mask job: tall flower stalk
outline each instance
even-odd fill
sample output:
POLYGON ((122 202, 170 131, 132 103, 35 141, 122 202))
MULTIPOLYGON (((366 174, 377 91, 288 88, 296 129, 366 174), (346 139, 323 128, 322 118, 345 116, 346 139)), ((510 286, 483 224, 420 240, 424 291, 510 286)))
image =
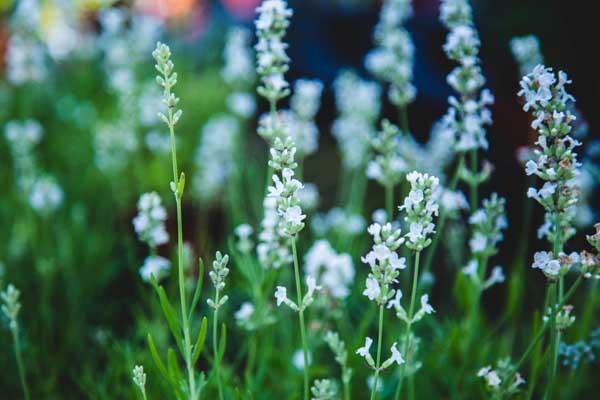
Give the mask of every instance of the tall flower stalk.
POLYGON ((20 292, 14 285, 9 284, 3 292, 0 292, 1 310, 4 315, 8 320, 8 323, 12 336, 14 352, 19 376, 25 400, 29 400, 30 398, 29 389, 26 378, 24 363, 22 357, 20 340, 18 316, 21 308, 21 304, 19 300, 20 292))
POLYGON ((548 292, 551 308, 551 361, 548 368, 548 381, 545 397, 551 398, 557 367, 559 346, 561 334, 555 323, 558 307, 564 297, 564 277, 575 261, 572 257, 563 253, 564 245, 574 232, 571 225, 572 211, 578 202, 579 192, 575 179, 579 175, 576 147, 582 144, 569 135, 572 129, 571 124, 575 119, 568 106, 573 99, 564 87, 571 82, 562 70, 555 74, 551 69, 539 64, 529 74, 523 77, 519 94, 525 101, 523 109, 531 112, 534 119, 531 124, 532 128, 538 131, 539 135, 533 159, 526 163, 526 175, 537 175, 544 183, 540 190, 532 187, 527 190, 527 196, 534 199, 545 208, 547 220, 553 221, 548 237, 552 244, 551 252, 536 252, 533 266, 542 270, 549 280, 548 292))
POLYGON ((398 282, 397 278, 401 269, 406 268, 406 259, 399 257, 397 250, 403 244, 405 240, 400 229, 394 229, 390 223, 383 224, 375 223, 368 227, 369 234, 373 237, 374 244, 371 251, 362 257, 362 261, 372 269, 366 280, 366 287, 363 293, 371 301, 375 302, 378 308, 378 331, 376 360, 370 355, 370 347, 373 341, 370 337, 366 337, 364 346, 358 349, 356 353, 364 357, 369 367, 374 370, 374 380, 369 399, 374 400, 376 396, 380 372, 388 368, 395 362, 399 365, 404 363, 404 359, 397 349, 397 343, 393 344, 391 348, 392 355, 381 364, 381 351, 383 339, 383 323, 384 307, 394 296, 398 292, 391 286, 398 282))
MULTIPOLYGON (((432 243, 430 236, 435 233, 435 226, 433 222, 433 217, 438 215, 439 206, 434 196, 439 184, 439 178, 414 171, 407 175, 407 179, 411 186, 411 190, 398 210, 405 212, 405 220, 410 230, 406 235, 406 246, 414 252, 414 265, 409 308, 407 313, 400 303, 402 294, 399 290, 394 300, 388 303, 388 307, 394 307, 397 315, 406 325, 403 341, 404 347, 403 352, 408 362, 402 365, 399 372, 399 380, 395 395, 395 400, 400 397, 403 381, 406 375, 407 364, 411 369, 411 378, 417 370, 416 353, 413 348, 413 339, 412 328, 413 324, 423 318, 424 314, 430 314, 435 312, 428 302, 428 295, 422 295, 421 300, 421 308, 415 313, 416 300, 418 292, 420 257, 421 251, 432 243)), ((414 392, 410 391, 410 397, 414 396, 414 392)))
MULTIPOLYGON (((215 295, 214 299, 208 299, 207 304, 214 309, 213 316, 213 327, 212 331, 213 339, 213 352, 215 373, 220 400, 224 399, 220 367, 222 352, 219 347, 219 343, 217 334, 218 328, 218 317, 219 309, 228 301, 228 296, 226 295, 221 296, 222 292, 225 287, 225 283, 229 270, 227 266, 229 259, 228 255, 223 255, 218 251, 212 265, 213 266, 212 271, 208 274, 215 288, 215 295)), ((225 329, 223 326, 223 332, 225 329)))
POLYGON ((296 147, 289 137, 284 141, 276 138, 270 152, 272 157, 269 163, 270 168, 275 171, 272 177, 273 185, 268 188, 268 196, 276 200, 277 215, 279 216, 277 233, 286 237, 291 243, 294 274, 297 302, 295 303, 287 298, 287 289, 282 286, 277 286, 275 294, 278 306, 284 303, 290 308, 298 313, 303 356, 303 398, 307 400, 309 396, 309 354, 304 313, 305 309, 314 301, 314 292, 320 289, 313 277, 307 277, 307 293, 303 296, 298 262, 297 245, 298 235, 305 226, 304 221, 307 216, 303 214, 298 196, 298 192, 303 186, 301 182, 294 178, 294 170, 298 166, 295 161, 296 147))
POLYGON ((494 99, 490 91, 482 88, 485 82, 478 57, 479 53, 480 41, 472 19, 472 10, 467 0, 442 0, 440 15, 441 22, 450 30, 443 48, 449 59, 459 63, 448 76, 447 82, 458 94, 460 98, 450 97, 449 101, 451 106, 445 118, 449 125, 455 132, 457 140, 455 146, 457 152, 467 154, 469 167, 460 171, 460 178, 470 186, 470 207, 472 212, 477 208, 478 200, 478 187, 487 177, 486 171, 479 172, 478 150, 487 150, 488 144, 486 136, 485 125, 492 124, 491 114, 487 106, 493 103, 494 99))
MULTIPOLYGON (((177 75, 174 71, 174 65, 171 59, 171 53, 168 46, 159 42, 152 54, 156 62, 155 67, 159 74, 156 79, 163 90, 163 103, 166 108, 166 114, 160 111, 159 118, 169 127, 172 161, 173 179, 170 184, 170 188, 175 198, 177 214, 177 234, 178 280, 181 313, 178 319, 167 298, 164 290, 156 281, 156 277, 152 276, 152 282, 159 296, 160 302, 172 334, 186 366, 187 374, 187 379, 185 391, 190 400, 198 400, 205 376, 200 375, 200 384, 198 384, 194 366, 200 356, 206 335, 207 321, 204 317, 196 340, 193 344, 190 325, 192 316, 199 299, 202 282, 203 268, 201 262, 198 281, 192 301, 189 306, 186 296, 184 273, 184 263, 181 204, 185 183, 185 176, 183 172, 179 175, 177 163, 176 141, 174 129, 182 114, 182 110, 177 107, 180 99, 171 91, 177 82, 177 75)), ((155 363, 160 372, 167 378, 176 394, 180 396, 182 389, 181 384, 174 378, 175 374, 173 362, 175 356, 171 349, 168 354, 169 370, 164 366, 158 355, 152 337, 148 335, 148 344, 155 363)))

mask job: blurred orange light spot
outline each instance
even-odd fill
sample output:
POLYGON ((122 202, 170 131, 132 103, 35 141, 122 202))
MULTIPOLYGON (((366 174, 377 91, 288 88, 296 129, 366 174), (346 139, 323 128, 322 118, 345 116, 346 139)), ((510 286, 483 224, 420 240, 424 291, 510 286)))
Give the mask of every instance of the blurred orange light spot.
POLYGON ((138 0, 136 6, 144 12, 147 13, 158 16, 164 19, 175 18, 179 18, 187 15, 196 7, 197 3, 201 3, 205 0, 138 0))

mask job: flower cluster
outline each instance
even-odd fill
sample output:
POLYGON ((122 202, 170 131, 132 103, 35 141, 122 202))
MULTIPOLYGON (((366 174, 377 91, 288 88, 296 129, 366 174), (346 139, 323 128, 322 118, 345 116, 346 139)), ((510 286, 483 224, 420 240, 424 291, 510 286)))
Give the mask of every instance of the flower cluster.
POLYGON ((501 398, 505 396, 510 396, 515 394, 520 391, 520 386, 526 382, 518 372, 512 376, 513 367, 509 359, 502 359, 499 360, 495 369, 490 366, 483 367, 477 372, 477 376, 483 379, 485 383, 486 389, 493 393, 501 398), (511 383, 506 385, 503 382, 508 379, 511 379, 511 383))
POLYGON ((370 266, 371 270, 366 280, 366 288, 362 293, 369 298, 369 300, 374 301, 380 306, 384 305, 394 296, 395 292, 391 285, 397 282, 397 278, 399 274, 399 270, 406 268, 406 259, 399 257, 396 251, 405 242, 400 229, 394 229, 390 223, 383 225, 374 222, 368 229, 369 234, 373 237, 374 244, 371 251, 361 258, 362 261, 370 266))
POLYGON ((18 315, 21 308, 21 303, 19 302, 20 292, 13 284, 9 284, 4 291, 0 292, 0 298, 2 305, 1 310, 4 315, 8 320, 9 324, 9 328, 15 332, 18 328, 18 315))
POLYGON ((407 175, 407 179, 411 185, 411 190, 404 200, 403 204, 399 207, 400 211, 404 210, 406 214, 405 219, 409 227, 409 231, 406 235, 407 241, 407 246, 411 249, 417 251, 421 251, 431 243, 431 239, 427 236, 434 233, 435 226, 433 223, 433 215, 437 216, 439 207, 434 195, 439 185, 439 181, 437 177, 432 176, 414 171, 407 175))
POLYGON ((230 257, 227 254, 223 255, 218 251, 216 253, 215 259, 212 264, 212 269, 209 273, 209 276, 215 288, 215 299, 208 299, 207 304, 211 307, 216 309, 224 305, 228 299, 227 295, 220 297, 219 294, 225 287, 226 283, 225 282, 229 272, 227 265, 230 257))
POLYGON ((334 298, 339 299, 345 299, 350 293, 350 287, 354 280, 355 272, 351 256, 345 253, 339 254, 333 249, 328 241, 324 240, 317 240, 307 252, 304 259, 304 270, 307 276, 313 276, 324 289, 328 293, 334 298))
POLYGON ((269 196, 276 198, 277 204, 277 211, 281 219, 284 234, 290 237, 296 236, 304 227, 304 220, 306 217, 302 212, 297 193, 303 186, 301 182, 294 178, 294 170, 297 166, 294 160, 296 148, 289 136, 285 141, 277 138, 270 150, 271 154, 271 159, 268 165, 277 172, 273 175, 273 186, 268 186, 269 196))
POLYGON ((230 115, 224 114, 210 118, 202 129, 201 139, 195 155, 195 162, 199 170, 192 180, 192 191, 202 202, 207 203, 214 201, 222 194, 229 179, 233 173, 235 166, 235 150, 240 134, 240 125, 238 119, 230 115))
POLYGON ((133 226, 140 240, 146 243, 149 247, 153 249, 168 242, 169 236, 165 227, 165 223, 167 216, 167 212, 162 204, 160 196, 155 192, 149 192, 141 195, 137 203, 138 213, 133 220, 133 226))
POLYGON ((568 104, 575 99, 565 91, 565 86, 571 82, 565 73, 561 71, 556 76, 551 69, 539 64, 531 73, 523 77, 519 94, 525 101, 523 109, 531 112, 534 119, 531 125, 540 135, 536 143, 537 147, 534 151, 534 158, 526 163, 525 171, 527 175, 537 175, 544 183, 540 190, 532 187, 527 190, 527 196, 536 200, 545 208, 548 220, 554 221, 549 228, 549 240, 553 240, 556 234, 565 242, 572 233, 570 228, 573 208, 578 202, 579 191, 574 178, 579 175, 577 156, 575 149, 581 143, 568 135, 571 131, 571 124, 575 117, 569 109, 568 104))
POLYGON ((258 238, 260 243, 256 247, 258 259, 263 268, 271 268, 278 269, 284 265, 288 265, 292 260, 289 245, 290 238, 285 235, 281 221, 282 221, 277 209, 277 198, 266 196, 263 202, 263 218, 261 222, 261 231, 258 238))
POLYGON ((370 161, 367 168, 367 176, 371 179, 375 180, 382 185, 386 187, 393 187, 400 182, 404 173, 407 171, 408 166, 404 159, 399 154, 398 138, 400 134, 400 130, 394 125, 387 120, 382 120, 382 130, 371 140, 371 144, 376 154, 373 160, 370 161))
POLYGON ((488 198, 483 201, 483 207, 475 211, 469 218, 469 222, 472 226, 472 233, 469 242, 470 249, 473 255, 477 257, 481 256, 485 257, 489 257, 497 253, 497 245, 503 238, 502 230, 506 229, 507 225, 507 221, 505 213, 505 200, 494 193, 488 198))
POLYGON ((62 190, 53 176, 39 170, 33 148, 41 141, 43 134, 42 126, 35 120, 29 119, 20 122, 16 121, 9 121, 5 126, 5 136, 9 144, 13 158, 16 182, 32 209, 40 215, 46 216, 53 212, 62 204, 64 195, 62 190))
POLYGON ((143 398, 147 397, 146 396, 145 393, 145 389, 147 377, 145 372, 143 366, 139 365, 137 365, 133 368, 132 375, 133 373, 133 378, 132 378, 134 383, 139 389, 143 394, 143 398))
POLYGON ((560 252, 557 259, 552 252, 539 251, 534 254, 534 260, 532 264, 532 268, 541 270, 548 279, 555 280, 567 274, 567 273, 575 263, 578 263, 580 258, 578 254, 574 252, 568 255, 564 253, 560 252))
POLYGON ((171 262, 167 259, 163 257, 156 255, 151 255, 145 258, 144 262, 139 271, 141 277, 144 282, 151 282, 154 278, 157 282, 163 279, 170 274, 171 267, 171 262))
POLYGON ((339 115, 333 123, 332 132, 338 143, 344 167, 349 170, 353 170, 362 166, 366 161, 371 140, 375 133, 375 124, 380 112, 380 102, 381 88, 375 83, 362 80, 352 72, 347 71, 340 74, 334 82, 335 100, 339 115))
POLYGON ((259 16, 255 22, 256 30, 258 41, 255 47, 257 54, 257 70, 261 80, 261 86, 258 87, 258 93, 267 99, 273 106, 278 100, 287 96, 290 92, 288 83, 283 76, 288 69, 289 58, 286 53, 287 44, 282 41, 283 38, 289 25, 289 19, 292 14, 292 10, 288 8, 285 0, 264 0, 257 10, 259 16))
POLYGON ((382 364, 378 369, 373 358, 370 353, 370 348, 373 342, 373 341, 370 337, 366 337, 364 346, 358 349, 355 353, 366 359, 368 365, 375 370, 381 371, 386 369, 395 363, 399 365, 403 364, 405 361, 403 357, 400 353, 397 348, 397 342, 393 343, 390 349, 391 353, 392 353, 390 357, 382 363, 382 364))
POLYGON ((314 234, 321 237, 325 236, 329 232, 334 231, 341 234, 349 236, 357 236, 364 232, 366 225, 365 217, 357 213, 352 213, 344 209, 337 207, 331 209, 327 212, 314 215, 311 221, 311 228, 314 234))
POLYGON ((281 115, 292 139, 296 145, 298 150, 298 157, 301 159, 315 152, 318 147, 318 142, 319 130, 314 120, 320 106, 320 100, 323 88, 323 84, 317 80, 308 80, 300 79, 295 82, 294 87, 294 91, 290 101, 291 110, 283 112, 281 115))
POLYGON ((299 311, 304 310, 314 302, 314 295, 316 291, 319 291, 323 288, 317 284, 315 279, 311 276, 307 276, 306 279, 307 291, 302 300, 300 305, 298 305, 287 297, 287 288, 283 286, 277 286, 274 294, 278 308, 282 304, 286 304, 290 308, 295 311, 299 311))
POLYGON ((352 369, 348 367, 347 359, 348 355, 345 343, 344 341, 340 339, 339 334, 336 332, 328 331, 325 335, 324 339, 327 344, 335 356, 335 360, 342 369, 342 381, 346 386, 350 381, 353 373, 352 369))
POLYGON ((311 393, 312 397, 311 400, 335 400, 339 398, 339 390, 338 386, 335 381, 328 379, 323 379, 321 380, 315 380, 313 385, 311 388, 311 393))
POLYGON ((593 235, 587 235, 586 237, 588 242, 593 246, 595 250, 595 254, 589 252, 584 250, 580 253, 581 271, 585 278, 591 278, 600 279, 600 223, 596 223, 594 227, 596 231, 593 235))
POLYGON ((182 114, 182 110, 177 108, 180 99, 171 91, 177 82, 177 74, 174 70, 174 64, 171 60, 171 52, 169 47, 165 44, 158 42, 155 50, 151 53, 156 62, 155 68, 160 74, 156 79, 159 86, 163 88, 163 97, 162 101, 167 109, 167 114, 160 112, 159 117, 169 128, 173 128, 179 120, 182 114))
POLYGON ((481 90, 485 82, 478 57, 480 42, 477 32, 473 25, 470 6, 466 0, 443 0, 441 10, 440 19, 450 31, 447 36, 444 48, 448 58, 460 64, 448 75, 447 82, 460 96, 460 100, 453 97, 449 98, 450 107, 445 117, 445 123, 453 129, 457 138, 456 145, 456 150, 461 152, 479 149, 487 149, 488 145, 485 129, 485 125, 491 124, 491 113, 487 107, 495 101, 489 90, 481 90))
POLYGON ((526 75, 538 65, 543 63, 543 58, 540 47, 540 43, 538 39, 535 35, 526 35, 528 36, 515 37, 510 40, 510 48, 513 55, 518 64, 521 75, 526 75))
POLYGON ((375 29, 374 39, 377 47, 368 53, 365 62, 367 69, 380 79, 390 83, 389 98, 392 103, 398 106, 404 106, 414 100, 416 94, 416 90, 412 83, 414 58, 414 45, 409 33, 403 27, 404 22, 413 15, 411 0, 385 0, 382 6, 379 21, 375 29))
POLYGON ((425 315, 432 314, 436 311, 433 308, 429 303, 429 295, 426 294, 421 296, 420 301, 420 308, 411 318, 404 307, 401 304, 402 294, 401 290, 397 290, 395 297, 388 302, 387 307, 388 309, 393 307, 396 312, 397 317, 408 325, 411 325, 421 320, 425 315))
POLYGON ((251 41, 251 33, 247 28, 235 26, 229 29, 226 36, 226 42, 223 54, 224 60, 224 64, 221 70, 221 75, 226 83, 233 89, 233 93, 229 94, 226 100, 229 110, 239 117, 248 118, 254 113, 256 106, 254 97, 249 93, 250 87, 254 84, 255 78, 254 57, 250 43, 251 41))

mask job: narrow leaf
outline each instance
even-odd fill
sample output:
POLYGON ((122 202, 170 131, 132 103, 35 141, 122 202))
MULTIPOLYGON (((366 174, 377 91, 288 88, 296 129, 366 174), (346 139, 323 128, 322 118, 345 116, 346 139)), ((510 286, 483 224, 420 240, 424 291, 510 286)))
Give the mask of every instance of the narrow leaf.
POLYGON ((154 342, 152 337, 149 333, 147 336, 147 344, 154 362, 156 366, 159 371, 165 378, 169 379, 169 375, 167 370, 164 365, 158 353, 154 342))
POLYGON ((171 305, 169 302, 163 287, 156 284, 155 280, 153 280, 153 284, 158 294, 161 308, 169 326, 171 332, 176 342, 178 347, 183 355, 182 343, 182 339, 179 322, 171 305))
POLYGON ((203 350, 207 332, 208 322, 207 318, 205 316, 202 321, 200 329, 196 343, 194 347, 192 359, 192 365, 195 365, 197 361, 203 350))

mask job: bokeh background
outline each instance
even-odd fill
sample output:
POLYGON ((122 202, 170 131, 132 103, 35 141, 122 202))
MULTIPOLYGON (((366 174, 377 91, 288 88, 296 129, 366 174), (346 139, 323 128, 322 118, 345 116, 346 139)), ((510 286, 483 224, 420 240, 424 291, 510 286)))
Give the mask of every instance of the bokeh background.
MULTIPOLYGON (((5 282, 12 281, 22 290, 26 356, 32 381, 38 383, 37 398, 123 398, 114 394, 115 383, 123 383, 146 331, 160 321, 148 318, 147 287, 139 282, 138 269, 145 250, 136 240, 131 224, 139 194, 154 189, 168 199, 169 155, 157 156, 147 149, 129 157, 118 172, 107 174, 94 165, 93 131, 103 124, 113 124, 120 106, 108 84, 112 69, 101 63, 95 38, 103 33, 97 12, 108 5, 131 9, 133 14, 153 17, 163 27, 156 37, 172 45, 180 77, 179 89, 184 116, 178 132, 182 137, 180 151, 184 170, 191 167, 191 155, 198 141, 201 128, 209 117, 224 111, 226 93, 219 75, 226 29, 235 24, 252 28, 258 0, 150 0, 107 2, 98 0, 42 1, 42 32, 51 32, 53 24, 62 24, 58 10, 67 3, 81 35, 91 38, 79 56, 53 62, 52 73, 41 83, 15 87, 6 80, 5 52, 11 32, 10 19, 16 3, 11 0, 0 0, 0 131, 9 120, 35 118, 43 124, 45 135, 38 148, 39 164, 53 173, 65 192, 64 206, 50 216, 39 217, 26 210, 15 187, 13 165, 7 143, 0 139, 0 256, 5 282), (122 370, 113 366, 120 361, 122 370)), ((523 207, 526 184, 522 167, 516 157, 517 148, 532 143, 529 121, 516 95, 520 76, 508 46, 512 36, 537 34, 548 66, 567 71, 573 82, 571 89, 581 115, 589 125, 588 143, 600 138, 598 112, 600 82, 595 2, 552 0, 473 0, 474 19, 481 38, 481 59, 488 86, 497 98, 492 110, 494 123, 488 132, 490 148, 485 157, 495 166, 493 180, 481 189, 488 194, 494 190, 507 198, 509 224, 497 263, 505 265, 512 263, 523 239, 522 223, 530 213, 533 228, 526 234, 536 246, 535 228, 543 221, 540 207, 523 207)), ((294 15, 287 38, 292 66, 287 76, 291 82, 299 78, 320 79, 324 84, 323 104, 317 118, 321 134, 319 151, 305 161, 305 179, 319 184, 322 210, 334 205, 340 162, 329 127, 337 114, 331 85, 341 70, 352 69, 371 80, 364 67, 364 55, 373 47, 372 33, 379 14, 379 0, 289 0, 294 15)), ((433 122, 444 115, 451 90, 445 80, 452 67, 442 49, 446 31, 438 20, 438 0, 414 0, 415 15, 406 23, 416 45, 414 79, 418 98, 409 108, 412 134, 421 142, 427 140, 433 122)), ((220 205, 202 206, 184 200, 185 234, 196 255, 204 256, 225 240, 229 222, 220 205)), ((19 398, 11 352, 3 350, 0 361, 0 398, 19 398)), ((153 65, 149 52, 131 55, 138 74, 152 83, 153 65)), ((266 163, 266 145, 258 136, 249 140, 247 151, 257 164, 266 163)), ((504 289, 484 299, 491 313, 499 313, 505 302, 504 289)), ((379 207, 384 193, 373 183, 367 199, 369 209, 379 207)), ((443 256, 434 268, 441 280, 446 275, 443 256)), ((523 314, 537 306, 513 299, 523 314)), ((382 115, 395 118, 393 105, 385 103, 382 115)), ((442 286, 433 298, 444 298, 453 288, 442 286)), ((9 345, 8 332, 0 334, 1 347, 9 345)), ((174 232, 175 217, 169 219, 169 232, 174 232)), ((268 104, 258 101, 259 114, 268 104)), ((591 205, 600 206, 596 192, 591 205)), ((154 44, 140 43, 140 51, 154 44)), ((119 395, 130 396, 126 388, 119 395)), ((235 336, 230 343, 235 352, 235 336)), ((57 41, 70 39, 59 35, 57 41)))

